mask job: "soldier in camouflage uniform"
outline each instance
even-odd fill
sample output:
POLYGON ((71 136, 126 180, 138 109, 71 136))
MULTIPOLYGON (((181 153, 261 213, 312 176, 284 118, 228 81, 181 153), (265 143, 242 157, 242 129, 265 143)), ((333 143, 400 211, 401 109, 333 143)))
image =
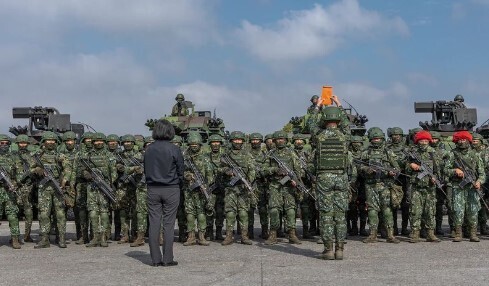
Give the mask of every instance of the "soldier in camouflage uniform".
POLYGON ((456 145, 456 148, 449 152, 445 166, 445 177, 449 180, 448 183, 452 188, 452 206, 455 231, 455 235, 454 242, 458 242, 462 241, 462 225, 464 221, 464 217, 467 217, 467 221, 470 234, 470 241, 475 242, 480 241, 477 235, 477 216, 481 207, 479 195, 478 194, 481 190, 481 185, 486 181, 485 171, 482 159, 477 153, 470 149, 470 143, 472 140, 472 135, 466 131, 458 131, 453 136, 453 141, 456 145), (474 182, 469 182, 464 186, 460 186, 466 175, 465 172, 472 172, 476 178, 474 182))
POLYGON ((75 206, 74 210, 75 216, 79 222, 80 235, 75 243, 78 244, 84 244, 89 242, 89 237, 88 233, 89 227, 89 223, 87 207, 87 191, 89 182, 84 177, 79 166, 79 158, 88 158, 88 154, 93 150, 93 146, 92 139, 94 134, 91 132, 85 132, 82 136, 81 140, 80 149, 76 154, 74 174, 76 183, 76 189, 75 206))
MULTIPOLYGON (((291 180, 281 183, 287 174, 283 169, 279 167, 277 162, 269 156, 266 164, 265 171, 268 176, 270 181, 269 190, 269 204, 270 232, 269 237, 264 244, 269 245, 277 244, 277 231, 280 225, 280 213, 283 209, 285 211, 284 215, 286 219, 286 227, 288 231, 290 243, 301 244, 301 242, 296 235, 296 210, 297 204, 301 199, 302 194, 298 193, 296 186, 297 182, 291 180)), ((274 133, 273 137, 276 148, 269 155, 274 155, 295 172, 298 178, 304 177, 304 172, 300 166, 299 159, 293 150, 287 147, 287 134, 281 130, 274 133)))
POLYGON ((259 133, 252 133, 249 137, 249 142, 251 147, 250 152, 255 161, 256 178, 254 184, 256 188, 258 201, 256 202, 256 206, 252 204, 248 216, 249 221, 248 224, 248 228, 250 239, 254 239, 254 233, 253 235, 254 225, 254 211, 257 205, 260 219, 261 229, 261 233, 260 237, 265 239, 268 238, 269 224, 267 203, 268 205, 267 192, 267 182, 266 177, 263 171, 263 165, 266 160, 266 152, 262 148, 263 139, 263 135, 259 133))
POLYGON ((6 179, 0 180, 0 217, 3 216, 4 210, 7 216, 11 237, 11 241, 13 249, 20 249, 21 247, 19 239, 20 233, 18 215, 19 210, 16 202, 17 198, 15 193, 16 185, 17 162, 18 158, 9 152, 10 144, 10 138, 4 134, 0 134, 0 167, 5 171, 4 175, 7 176, 9 181, 12 186, 8 186, 6 179))
MULTIPOLYGON (((438 235, 443 235, 442 227, 443 217, 443 205, 447 208, 448 217, 448 221, 450 228, 454 235, 453 219, 452 215, 451 206, 451 188, 447 188, 445 184, 444 186, 445 194, 441 191, 437 189, 436 192, 436 206, 435 223, 436 221, 435 234, 438 235)), ((440 170, 444 170, 444 165, 448 152, 445 148, 444 144, 440 141, 441 139, 441 133, 434 131, 430 131, 432 138, 430 145, 434 150, 437 157, 440 162, 440 170)), ((439 178, 441 182, 445 182, 444 173, 442 172, 439 178)))
MULTIPOLYGON (((59 149, 59 152, 64 155, 67 164, 70 168, 71 173, 66 175, 67 181, 65 184, 65 214, 69 208, 74 208, 75 206, 76 191, 75 187, 76 181, 76 174, 74 173, 75 167, 74 169, 77 152, 76 148, 76 134, 71 131, 67 131, 62 136, 62 144, 59 149)), ((75 223, 77 238, 81 236, 81 231, 79 221, 77 221, 77 217, 75 215, 75 223)))
POLYGON ((44 170, 45 167, 49 167, 53 171, 54 179, 62 181, 60 185, 63 189, 70 180, 72 166, 69 165, 69 162, 64 155, 57 152, 57 146, 58 136, 52 132, 48 131, 43 133, 41 143, 44 147, 34 156, 38 156, 43 166, 34 161, 31 167, 31 171, 39 177, 39 191, 38 195, 39 213, 39 219, 41 239, 34 248, 45 248, 50 247, 49 238, 49 234, 51 227, 51 208, 54 207, 55 214, 59 238, 58 244, 60 248, 66 248, 66 225, 65 202, 65 198, 61 196, 56 190, 52 182, 47 180, 44 170))
POLYGON ((347 136, 341 132, 338 126, 341 119, 341 110, 337 107, 330 106, 324 108, 322 112, 322 118, 320 124, 324 129, 318 134, 314 138, 315 151, 313 165, 314 172, 317 178, 316 189, 320 219, 321 238, 324 244, 323 259, 332 260, 343 260, 344 243, 346 238, 347 226, 345 214, 348 209, 350 180, 356 180, 356 168, 353 164, 353 158, 351 152, 348 151, 349 142, 347 136), (333 244, 334 238, 336 247, 333 254, 333 244))
POLYGON ((410 240, 411 243, 416 243, 420 241, 421 220, 423 219, 427 232, 427 242, 441 242, 435 235, 435 219, 436 197, 436 186, 435 182, 441 177, 440 163, 440 159, 436 154, 434 149, 428 145, 432 139, 431 134, 424 130, 417 133, 414 138, 414 145, 410 151, 415 156, 406 156, 406 170, 407 174, 411 175, 410 180, 411 199, 410 212, 410 217, 412 232, 410 240), (434 172, 421 178, 418 177, 419 172, 426 171, 421 168, 422 163, 434 172), (420 162, 416 159, 418 158, 422 161, 420 162))
MULTIPOLYGON (((404 140, 404 135, 403 130, 399 127, 393 127, 388 129, 388 134, 390 141, 386 146, 387 149, 392 151, 397 157, 399 166, 402 169, 404 169, 404 151, 406 147, 404 140)), ((408 235, 409 233, 408 226, 410 213, 409 200, 406 195, 402 199, 401 205, 402 223, 401 222, 402 227, 401 232, 402 235, 408 235)), ((394 183, 402 187, 404 191, 404 194, 408 194, 406 190, 407 183, 408 179, 401 175, 394 183)), ((394 229, 394 235, 398 235, 397 216, 398 209, 393 207, 392 211, 393 215, 394 229)))
POLYGON ((16 136, 16 142, 19 148, 16 154, 18 160, 16 160, 17 164, 17 176, 16 181, 19 182, 19 186, 17 192, 21 197, 22 205, 24 211, 25 221, 25 227, 24 242, 33 242, 33 239, 30 237, 33 218, 33 195, 34 182, 30 171, 30 167, 33 163, 31 153, 29 150, 30 141, 28 136, 24 134, 16 136))
MULTIPOLYGON (((488 203, 488 195, 489 189, 487 189, 487 182, 483 182, 482 193, 485 195, 481 199, 481 208, 478 214, 478 223, 480 230, 480 235, 485 235, 489 234, 487 227, 488 211, 484 205, 484 202, 488 203)), ((476 154, 478 154, 482 159, 485 170, 486 178, 489 171, 489 160, 488 162, 489 157, 487 154, 487 150, 483 144, 483 136, 477 133, 473 133, 472 148, 476 154)))
POLYGON ((317 95, 313 95, 310 100, 311 104, 308 108, 307 111, 308 114, 317 114, 321 107, 319 105, 318 107, 319 96, 317 95))
POLYGON ((187 108, 184 103, 185 99, 183 94, 177 94, 176 98, 174 99, 178 102, 173 106, 171 115, 174 116, 185 116, 189 115, 188 109, 187 108))
MULTIPOLYGON (((312 154, 309 149, 304 148, 306 141, 305 137, 301 134, 295 134, 292 138, 292 142, 294 147, 294 151, 298 158, 302 169, 308 172, 304 172, 305 175, 302 179, 304 183, 307 188, 312 190, 314 177, 307 169, 313 158, 312 154)), ((302 199, 300 203, 301 211, 301 218, 303 226, 303 239, 311 239, 312 235, 310 231, 310 223, 314 216, 315 206, 315 201, 311 196, 307 194, 303 194, 302 199)))
MULTIPOLYGON (((89 213, 89 217, 93 232, 93 239, 85 246, 92 247, 100 246, 103 247, 108 247, 106 234, 106 230, 109 226, 109 200, 96 185, 92 183, 94 178, 92 174, 86 169, 81 166, 83 176, 89 183, 87 191, 87 209, 89 213)), ((93 136, 93 150, 87 154, 86 160, 92 169, 100 174, 108 184, 112 185, 115 181, 117 177, 117 171, 115 165, 117 160, 105 149, 106 137, 103 133, 96 132, 93 136)))
POLYGON ((129 228, 132 219, 133 230, 137 228, 137 238, 131 245, 132 247, 144 245, 144 236, 147 226, 147 219, 146 221, 147 209, 140 203, 138 208, 138 201, 141 201, 141 197, 144 197, 147 193, 144 185, 142 182, 143 171, 141 153, 134 149, 135 143, 135 139, 133 135, 128 134, 121 137, 121 141, 124 148, 122 152, 120 152, 118 157, 121 161, 117 163, 116 167, 120 177, 117 193, 118 200, 117 209, 119 210, 122 236, 119 242, 120 244, 129 242, 129 228))
MULTIPOLYGON (((226 182, 224 204, 225 202, 226 224, 226 236, 221 245, 229 245, 234 242, 233 233, 234 225, 235 227, 236 216, 239 216, 239 222, 241 226, 241 243, 251 246, 252 242, 248 236, 248 213, 251 202, 252 196, 241 180, 237 181, 233 186, 229 184, 236 175, 234 170, 228 165, 221 161, 220 171, 224 177, 224 181, 226 182)), ((253 158, 247 150, 243 149, 243 145, 245 141, 245 134, 239 131, 235 131, 230 134, 231 148, 227 153, 227 155, 242 171, 250 183, 254 181, 256 172, 253 158)))
POLYGON ((377 242, 377 233, 379 225, 379 212, 382 212, 385 226, 387 230, 387 242, 392 243, 399 243, 400 241, 394 236, 393 223, 393 218, 391 206, 391 193, 390 186, 396 173, 395 170, 400 170, 395 153, 385 148, 385 136, 383 132, 380 128, 373 127, 369 131, 368 135, 370 142, 369 147, 363 151, 361 158, 362 165, 359 170, 365 179, 365 183, 368 209, 368 219, 370 234, 363 242, 368 243, 372 243, 377 242), (374 168, 373 165, 381 166, 381 168, 374 168))
MULTIPOLYGON (((187 222, 186 221, 185 208, 184 201, 185 201, 184 197, 183 188, 181 188, 180 201, 180 203, 177 212, 177 217, 179 232, 179 236, 178 241, 181 242, 185 242, 187 238, 186 235, 187 234, 186 227, 187 222)), ((182 137, 175 135, 173 139, 170 142, 177 146, 181 148, 183 152, 185 152, 185 148, 183 144, 183 141, 182 137)))
POLYGON ((184 184, 185 208, 187 223, 188 236, 187 241, 182 245, 189 246, 197 244, 207 246, 211 243, 205 239, 205 234, 207 226, 207 218, 206 213, 214 213, 214 205, 211 199, 207 199, 203 192, 211 193, 208 187, 214 182, 214 172, 209 158, 204 152, 202 148, 202 136, 197 132, 190 132, 187 138, 188 149, 184 157, 186 164, 184 175, 184 184), (193 187, 199 174, 203 178, 207 188, 206 190, 201 189, 204 186, 193 187), (195 222, 197 219, 198 241, 196 240, 195 229, 195 222), (193 163, 196 168, 195 172, 191 168, 189 163, 193 163))
MULTIPOLYGON (((224 151, 222 147, 222 142, 223 140, 221 136, 217 134, 214 134, 209 137, 210 151, 208 154, 211 163, 213 167, 214 174, 215 188, 212 193, 211 197, 214 202, 214 210, 213 215, 208 217, 207 229, 211 233, 213 232, 214 220, 216 228, 215 237, 216 240, 224 240, 224 237, 222 236, 222 232, 224 224, 225 213, 224 208, 224 187, 223 176, 219 173, 219 169, 221 162, 221 156, 224 151)), ((209 234, 209 238, 213 237, 209 234)))
MULTIPOLYGON (((349 235, 354 236, 358 235, 365 236, 369 236, 365 229, 368 215, 367 214, 366 198, 364 178, 359 175, 355 180, 351 182, 352 186, 352 198, 349 204, 349 209, 347 213, 347 227, 350 223, 350 230, 349 235), (358 227, 358 219, 360 219, 360 230, 358 227)), ((363 149, 363 141, 362 137, 358 136, 352 136, 349 149, 354 159, 360 160, 363 149)), ((355 164, 356 168, 360 168, 359 164, 355 164)))
MULTIPOLYGON (((116 210, 116 204, 109 204, 109 227, 106 231, 106 236, 108 240, 111 239, 112 222, 114 222, 115 229, 114 230, 114 240, 119 241, 120 239, 121 228, 120 219, 120 214, 118 210, 116 210)), ((110 134, 106 136, 107 142, 107 150, 112 154, 117 157, 117 155, 120 151, 120 139, 118 135, 114 134, 110 134)), ((118 185, 117 181, 114 185, 114 189, 115 189, 117 194, 118 185)))
POLYGON ((265 143, 264 141, 267 151, 269 151, 273 149, 275 149, 275 144, 273 140, 273 134, 266 134, 264 140, 265 138, 265 143))

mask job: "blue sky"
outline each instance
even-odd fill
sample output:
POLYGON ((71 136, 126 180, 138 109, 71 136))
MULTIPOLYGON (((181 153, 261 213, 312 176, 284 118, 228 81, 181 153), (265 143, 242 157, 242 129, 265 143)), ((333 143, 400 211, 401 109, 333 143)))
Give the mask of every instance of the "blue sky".
POLYGON ((428 115, 414 114, 413 102, 449 99, 460 93, 465 96, 467 105, 478 108, 479 124, 489 118, 489 58, 486 54, 489 49, 489 0, 445 1, 370 1, 218 0, 161 1, 157 0, 88 0, 14 1, 0 0, 0 93, 2 100, 0 107, 0 132, 8 132, 8 126, 26 124, 21 120, 12 120, 11 110, 13 106, 54 106, 64 113, 70 113, 74 122, 85 122, 105 133, 126 133, 149 134, 144 125, 147 118, 158 118, 169 112, 176 94, 181 92, 201 110, 215 110, 224 120, 228 129, 267 133, 281 128, 291 117, 304 114, 312 95, 319 94, 322 85, 333 85, 335 93, 349 102, 369 118, 368 126, 414 128, 422 120, 430 119, 428 115))

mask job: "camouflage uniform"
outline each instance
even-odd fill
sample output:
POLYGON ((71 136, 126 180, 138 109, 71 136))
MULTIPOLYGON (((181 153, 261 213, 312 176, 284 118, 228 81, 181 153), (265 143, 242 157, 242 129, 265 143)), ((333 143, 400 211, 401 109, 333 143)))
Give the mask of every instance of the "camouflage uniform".
POLYGON ((174 116, 187 116, 189 115, 188 110, 185 105, 185 102, 184 104, 185 99, 183 94, 177 94, 176 98, 174 99, 178 102, 173 106, 171 115, 174 116))
POLYGON ((414 243, 419 242, 421 226, 422 219, 427 230, 427 241, 436 242, 441 241, 434 235, 435 225, 436 195, 436 186, 433 181, 441 178, 440 159, 436 154, 434 149, 429 146, 429 143, 432 139, 430 133, 426 131, 422 131, 416 134, 415 139, 416 146, 413 146, 409 152, 415 156, 407 156, 406 170, 407 174, 411 175, 410 180, 410 199, 411 203, 410 208, 410 217, 412 232, 410 242, 414 243), (428 174, 419 179, 419 172, 426 171, 421 168, 421 164, 433 170, 433 174, 428 174), (418 158, 421 162, 417 160, 418 158))
MULTIPOLYGON (((299 244, 301 243, 296 234, 296 210, 297 204, 301 199, 300 195, 295 187, 293 187, 291 181, 287 181, 283 185, 280 181, 286 176, 283 169, 279 167, 277 162, 271 158, 268 158, 265 170, 270 179, 269 192, 269 204, 270 232, 269 239, 264 243, 268 245, 277 243, 277 231, 280 225, 280 211, 285 210, 286 224, 289 235, 289 242, 299 244)), ((276 147, 270 154, 275 156, 283 162, 296 173, 298 178, 302 178, 304 173, 299 163, 299 159, 293 150, 286 147, 287 133, 280 131, 276 131, 273 136, 276 147)))
POLYGON ((455 231, 455 236, 454 241, 458 242, 462 240, 462 225, 466 215, 469 231, 470 229, 470 240, 476 242, 480 241, 476 234, 477 228, 477 215, 481 207, 478 191, 471 182, 462 187, 460 184, 462 181, 462 177, 456 176, 458 172, 461 176, 465 176, 464 171, 460 163, 460 161, 473 171, 476 177, 476 181, 480 184, 484 183, 486 178, 482 158, 472 150, 470 150, 470 142, 473 138, 467 131, 462 131, 454 134, 453 139, 457 147, 448 154, 445 166, 445 177, 449 180, 448 183, 452 188, 452 206, 455 231))
MULTIPOLYGON (((487 187, 488 185, 486 180, 483 185, 483 193, 484 195, 482 200, 481 198, 481 208, 478 214, 478 223, 480 230, 480 235, 485 235, 489 234, 487 227, 488 211, 484 204, 489 202, 488 198, 489 194, 489 190, 487 187)), ((472 147, 475 153, 477 153, 482 159, 485 170, 486 178, 489 171, 489 158, 488 151, 483 144, 483 138, 479 133, 474 133, 473 138, 472 147)))
POLYGON ((34 181, 31 175, 30 166, 33 165, 31 152, 28 150, 30 142, 27 135, 22 134, 17 136, 16 142, 19 146, 18 152, 16 152, 17 160, 16 159, 17 165, 16 167, 18 171, 16 180, 19 182, 19 186, 17 192, 20 196, 22 208, 24 209, 25 223, 25 227, 24 242, 33 242, 31 235, 30 237, 33 218, 33 197, 34 181), (19 145, 29 144, 23 148, 19 145))
MULTIPOLYGON (((310 195, 304 194, 300 203, 301 211, 301 218, 303 226, 303 239, 308 239, 312 238, 310 230, 310 222, 314 220, 315 208, 315 201, 310 195)), ((295 134, 292 139, 294 146, 294 151, 298 158, 302 169, 307 170, 308 166, 312 161, 313 157, 311 151, 311 150, 304 148, 305 142, 306 140, 304 136, 300 134, 295 134)), ((311 190, 313 189, 313 182, 312 173, 308 172, 304 172, 304 176, 302 179, 306 187, 311 190)))
MULTIPOLYGON (((225 180, 227 183, 225 187, 225 195, 224 199, 226 218, 226 236, 221 245, 228 245, 234 243, 233 232, 237 214, 239 216, 239 220, 242 230, 242 237, 241 242, 244 244, 251 245, 252 243, 248 236, 248 213, 251 202, 251 196, 249 192, 242 181, 238 181, 233 186, 229 184, 235 175, 234 171, 226 164, 222 162, 220 166, 220 172, 225 176, 225 180)), ((237 131, 233 131, 230 136, 230 139, 232 143, 232 148, 227 152, 227 156, 241 169, 249 183, 255 181, 255 173, 254 161, 251 155, 243 147, 245 139, 244 133, 237 131)))
MULTIPOLYGON (((11 190, 4 179, 0 181, 0 217, 3 216, 4 210, 7 216, 11 236, 12 246, 15 249, 20 249, 19 234, 20 236, 18 214, 19 210, 16 201, 17 199, 13 189, 11 190)), ((17 158, 11 154, 9 150, 10 138, 4 134, 0 134, 0 158, 0 167, 6 172, 2 175, 9 177, 10 183, 13 184, 13 188, 16 188, 16 182, 17 164, 18 166, 17 158)))
MULTIPOLYGON (((347 213, 347 226, 349 225, 350 230, 349 235, 355 236, 359 234, 362 236, 369 236, 365 229, 367 221, 367 213, 365 183, 363 177, 358 176, 355 180, 351 182, 352 186, 352 199, 350 200, 349 209, 347 213), (360 218, 360 228, 359 230, 357 222, 360 218)), ((363 151, 363 141, 362 137, 358 136, 352 136, 350 145, 349 150, 351 153, 353 158, 359 160, 361 159, 361 155, 363 151)), ((355 164, 356 168, 360 168, 359 164, 355 164)))
MULTIPOLYGON (((185 246, 195 245, 197 242, 195 234, 195 220, 197 220, 198 238, 198 244, 207 246, 209 243, 205 238, 205 233, 207 226, 207 218, 206 213, 214 212, 214 204, 210 199, 208 202, 206 197, 203 193, 202 186, 194 187, 197 175, 199 172, 208 188, 213 183, 214 179, 213 169, 209 159, 202 149, 202 138, 200 134, 196 132, 191 132, 186 139, 189 146, 184 157, 186 164, 184 175, 184 181, 185 211, 187 219, 187 224, 188 238, 184 245, 185 246), (193 163, 197 171, 193 171, 189 165, 193 163)), ((211 192, 208 189, 204 191, 211 192)))
MULTIPOLYGON (((94 233, 93 238, 86 246, 89 247, 99 246, 106 247, 108 246, 106 239, 106 230, 109 226, 109 200, 99 189, 93 182, 93 176, 89 171, 82 167, 83 169, 82 173, 86 180, 92 183, 88 184, 87 195, 87 208, 92 229, 94 233)), ((93 137, 94 148, 88 155, 87 161, 93 170, 103 176, 104 179, 107 183, 112 185, 117 177, 117 173, 115 165, 117 160, 105 149, 105 144, 106 138, 104 134, 100 133, 95 133, 93 137), (95 144, 100 141, 102 143, 95 144)))
MULTIPOLYGON (((186 233, 187 235, 186 227, 187 221, 186 223, 185 206, 184 204, 185 200, 183 189, 181 187, 180 200, 179 206, 177 212, 177 217, 179 232, 179 236, 178 241, 181 242, 185 242, 186 240, 186 233)), ((175 145, 180 147, 183 152, 185 150, 184 149, 182 137, 178 136, 174 136, 174 137, 171 141, 171 143, 175 144, 175 145)))
POLYGON ((85 179, 82 173, 82 169, 79 161, 81 158, 88 159, 88 155, 93 149, 92 139, 94 134, 91 132, 85 132, 82 137, 79 150, 76 155, 74 166, 73 175, 76 177, 70 181, 76 181, 75 190, 76 188, 75 205, 75 219, 79 221, 80 235, 77 240, 75 244, 84 244, 89 242, 89 237, 88 233, 89 225, 89 221, 87 209, 87 192, 89 181, 85 179))
POLYGON ((212 240, 212 235, 214 223, 215 219, 216 232, 215 236, 216 240, 223 240, 222 231, 223 230, 225 214, 224 209, 224 179, 221 173, 219 173, 219 169, 221 162, 221 155, 223 154, 222 139, 221 135, 214 134, 209 137, 210 148, 210 152, 208 153, 209 159, 213 167, 215 183, 215 188, 212 193, 211 198, 214 202, 214 211, 212 216, 207 216, 208 220, 207 225, 208 230, 210 233, 205 236, 212 240))
POLYGON ((261 227, 261 238, 268 239, 268 232, 269 224, 268 220, 267 195, 267 183, 265 175, 262 171, 263 165, 266 159, 266 152, 262 149, 263 137, 260 133, 252 133, 249 137, 251 147, 250 152, 251 155, 255 161, 256 179, 254 183, 256 188, 258 201, 256 202, 252 202, 248 215, 248 230, 250 239, 254 239, 254 211, 257 206, 259 214, 261 227))
MULTIPOLYGON (((441 191, 436 189, 436 206, 435 223, 436 221, 435 234, 438 235, 443 235, 442 227, 443 217, 443 207, 444 205, 447 209, 449 226, 451 231, 454 231, 453 224, 453 219, 451 207, 451 188, 447 188, 445 184, 444 187, 445 194, 441 191)), ((435 131, 430 131, 433 140, 430 145, 434 150, 435 154, 440 162, 440 170, 444 170, 444 166, 448 152, 445 148, 444 144, 440 142, 441 138, 441 134, 435 131)), ((444 174, 442 171, 439 178, 441 182, 445 182, 444 174)))
POLYGON ((51 208, 54 206, 56 221, 59 237, 59 248, 66 248, 66 243, 65 239, 66 229, 65 199, 58 194, 52 182, 47 180, 44 174, 43 170, 46 166, 52 169, 55 180, 61 180, 61 186, 64 186, 70 179, 71 167, 63 154, 58 153, 56 149, 56 143, 52 144, 46 141, 52 141, 57 142, 58 138, 57 135, 51 132, 44 132, 41 144, 44 144, 44 148, 34 156, 38 156, 43 165, 41 167, 35 160, 30 170, 40 176, 38 197, 39 211, 39 219, 41 239, 34 248, 44 248, 49 247, 49 233, 51 229, 51 208))
MULTIPOLYGON (((116 210, 116 203, 112 203, 114 204, 109 204, 109 227, 106 231, 106 236, 108 240, 111 239, 112 223, 114 224, 114 240, 119 241, 120 239, 121 227, 121 223, 120 214, 118 210, 116 210)), ((107 149, 113 156, 117 157, 117 155, 120 151, 120 137, 115 134, 110 134, 106 136, 107 142, 107 149)), ((117 195, 118 186, 117 181, 114 185, 114 189, 117 195)))
MULTIPOLYGON (((391 151, 397 156, 399 167, 404 170, 405 157, 404 159, 404 152, 406 145, 404 141, 404 137, 403 130, 399 127, 388 128, 388 135, 390 138, 390 142, 386 145, 386 149, 391 151)), ((407 190, 408 183, 408 179, 404 176, 400 175, 394 183, 401 187, 404 191, 404 195, 400 206, 401 210, 402 219, 401 226, 402 226, 401 233, 403 235, 408 235, 409 233, 408 226, 410 213, 409 198, 406 196, 410 193, 407 190)), ((398 208, 392 208, 394 228, 394 234, 398 236, 397 216, 398 208)))
POLYGON ((379 212, 382 212, 388 236, 387 242, 395 243, 399 243, 393 233, 393 219, 391 205, 391 189, 393 182, 391 177, 393 174, 384 170, 376 170, 368 165, 373 164, 381 166, 384 168, 391 168, 396 170, 400 170, 395 154, 385 148, 384 141, 384 133, 378 128, 373 127, 369 131, 370 146, 362 153, 361 160, 363 163, 359 170, 365 179, 366 192, 367 200, 370 235, 364 242, 369 243, 376 242, 379 223, 379 212))
POLYGON ((348 150, 348 143, 347 136, 341 132, 338 126, 341 114, 341 110, 336 107, 327 107, 323 109, 321 126, 327 127, 314 137, 315 153, 313 165, 317 180, 316 187, 317 200, 320 217, 320 228, 321 238, 325 248, 323 254, 323 258, 329 260, 336 259, 343 260, 343 250, 347 232, 346 213, 348 209, 350 180, 356 180, 356 168, 353 164, 353 159, 352 155, 348 150), (336 250, 333 256, 333 241, 335 238, 336 250))

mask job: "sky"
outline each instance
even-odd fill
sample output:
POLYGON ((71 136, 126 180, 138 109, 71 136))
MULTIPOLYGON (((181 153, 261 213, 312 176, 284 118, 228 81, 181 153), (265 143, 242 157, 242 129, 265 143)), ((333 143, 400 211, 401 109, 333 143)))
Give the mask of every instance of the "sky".
POLYGON ((282 128, 291 117, 305 115, 311 95, 320 94, 322 85, 331 85, 339 98, 348 102, 369 119, 367 127, 377 126, 383 128, 398 126, 406 131, 431 118, 429 114, 414 114, 414 101, 451 100, 457 94, 462 94, 468 107, 478 107, 478 126, 489 118, 489 0, 429 0, 409 1, 353 0, 320 1, 294 0, 107 0, 103 1, 89 0, 0 0, 0 133, 7 133, 9 127, 28 124, 26 119, 12 119, 12 107, 50 106, 70 115, 72 122, 83 122, 104 133, 150 135, 144 124, 148 118, 158 118, 170 113, 176 94, 181 93, 196 105, 196 110, 216 110, 217 116, 223 119, 228 130, 269 133, 282 128))

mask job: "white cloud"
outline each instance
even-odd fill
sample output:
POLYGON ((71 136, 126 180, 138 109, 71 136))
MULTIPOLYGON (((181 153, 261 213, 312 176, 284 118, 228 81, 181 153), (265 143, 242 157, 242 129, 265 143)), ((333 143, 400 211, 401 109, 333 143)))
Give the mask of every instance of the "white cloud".
MULTIPOLYGON (((173 40, 183 41, 187 43, 199 43, 206 40, 209 35, 214 33, 212 29, 214 23, 211 9, 214 5, 212 1, 194 0, 165 1, 155 0, 142 0, 138 1, 126 0, 107 0, 103 1, 91 0, 80 1, 76 0, 54 0, 48 1, 21 0, 17 1, 0 1, 0 15, 5 29, 17 29, 26 31, 33 31, 56 34, 68 28, 76 29, 90 27, 99 32, 110 33, 111 36, 118 35, 137 37, 143 35, 153 35, 154 39, 171 44, 173 40)), ((36 37, 36 34, 26 35, 26 37, 36 37)))
POLYGON ((378 33, 392 31, 404 35, 409 33, 406 23, 399 17, 387 18, 376 12, 361 8, 357 0, 344 0, 326 7, 316 4, 311 10, 292 11, 284 18, 271 27, 263 27, 244 20, 241 27, 237 32, 239 39, 250 52, 262 60, 302 60, 327 55, 336 49, 344 41, 350 37, 361 37, 378 33))
POLYGON ((411 83, 416 84, 422 84, 432 86, 438 86, 438 80, 432 75, 427 74, 420 72, 412 72, 407 74, 407 78, 411 83))

